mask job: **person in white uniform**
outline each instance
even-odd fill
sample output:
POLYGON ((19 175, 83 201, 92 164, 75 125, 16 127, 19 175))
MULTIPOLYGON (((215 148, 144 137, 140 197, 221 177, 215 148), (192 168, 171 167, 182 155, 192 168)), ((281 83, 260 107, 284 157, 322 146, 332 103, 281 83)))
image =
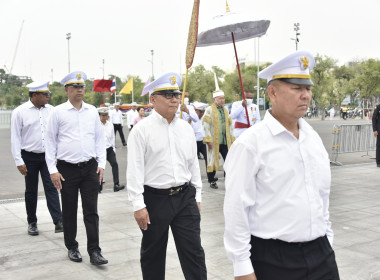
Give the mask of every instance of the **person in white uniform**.
POLYGON ((200 208, 202 183, 196 149, 196 143, 194 133, 190 125, 176 116, 181 94, 179 87, 181 83, 181 77, 175 73, 167 73, 143 88, 149 91, 151 103, 155 109, 149 117, 142 120, 132 129, 128 139, 127 189, 129 198, 133 205, 135 219, 142 232, 141 255, 140 263, 144 280, 165 280, 165 273, 166 251, 168 238, 169 226, 173 235, 180 262, 185 279, 198 280, 207 279, 204 250, 201 245, 200 232, 200 208))
POLYGON ((119 109, 120 107, 120 103, 118 102, 117 101, 114 105, 114 109, 110 115, 110 120, 114 127, 114 132, 116 137, 116 133, 119 132, 119 133, 123 146, 126 146, 127 145, 123 131, 123 122, 122 113, 119 109))
POLYGON ((252 102, 254 97, 253 92, 249 90, 245 92, 246 100, 237 101, 232 104, 230 117, 234 122, 234 128, 233 130, 235 138, 237 138, 248 128, 261 121, 261 119, 258 106, 252 102), (245 106, 247 106, 247 110, 249 118, 249 124, 248 126, 247 115, 245 110, 245 106))
POLYGON ((278 280, 288 279, 295 280, 316 279, 321 280, 326 279, 335 280, 340 279, 332 245, 334 237, 329 218, 329 199, 331 180, 329 157, 319 136, 303 118, 310 104, 312 83, 310 73, 315 63, 314 57, 307 51, 298 51, 271 65, 259 73, 259 77, 268 80, 267 92, 273 108, 267 111, 263 121, 244 132, 232 146, 224 166, 226 173, 226 191, 224 205, 225 227, 224 243, 227 254, 233 263, 235 279, 256 280, 278 280))
POLYGON ((131 109, 127 112, 127 123, 129 131, 133 128, 134 124, 134 120, 139 116, 137 109, 137 104, 138 103, 134 102, 130 105, 132 105, 131 109))
POLYGON ((68 97, 68 101, 53 108, 48 121, 46 137, 47 141, 46 150, 46 160, 51 178, 54 185, 61 193, 65 245, 68 250, 68 258, 74 262, 81 262, 82 258, 78 248, 79 244, 76 240, 77 227, 78 192, 80 192, 83 212, 83 220, 86 228, 87 240, 87 250, 92 265, 101 265, 109 262, 102 256, 99 244, 98 188, 101 183, 106 162, 105 138, 96 108, 92 105, 83 102, 85 91, 85 81, 87 77, 83 71, 76 71, 66 75, 60 83, 65 86, 65 91, 68 97))
MULTIPOLYGON (((98 110, 104 133, 106 146, 106 159, 110 164, 112 168, 113 180, 114 186, 113 190, 116 192, 121 190, 125 188, 125 185, 120 185, 119 180, 119 170, 117 161, 116 156, 115 139, 114 128, 112 124, 108 121, 109 115, 107 108, 100 108, 98 110)), ((99 188, 99 194, 103 189, 103 180, 99 188)))
POLYGON ((61 207, 58 193, 51 181, 49 172, 45 161, 46 133, 46 127, 49 114, 53 106, 48 104, 50 94, 48 81, 37 81, 26 85, 29 89, 29 100, 15 109, 12 113, 11 120, 11 150, 18 170, 25 178, 25 202, 28 225, 28 234, 34 236, 39 234, 37 223, 37 217, 36 213, 37 209, 38 191, 38 177, 40 173, 45 193, 47 206, 55 226, 55 233, 63 231, 61 207))

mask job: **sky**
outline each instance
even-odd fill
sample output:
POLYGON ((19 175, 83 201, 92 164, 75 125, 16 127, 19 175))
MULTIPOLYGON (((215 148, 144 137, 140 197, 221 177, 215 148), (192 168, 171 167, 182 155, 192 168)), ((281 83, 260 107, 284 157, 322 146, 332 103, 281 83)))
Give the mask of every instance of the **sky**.
MULTIPOLYGON (((186 73, 185 54, 193 0, 72 0, 0 0, 0 67, 13 74, 23 76, 30 76, 34 80, 60 81, 68 72, 68 48, 70 52, 70 71, 83 70, 91 79, 100 79, 109 75, 116 75, 126 80, 128 75, 138 76, 145 82, 152 73, 152 59, 151 50, 153 50, 153 73, 156 78, 164 73, 173 71, 182 74, 186 73), (66 39, 66 33, 71 33, 71 40, 66 39), (16 48, 19 34, 20 38, 16 53, 16 48)), ((308 50, 314 55, 324 55, 337 60, 339 66, 351 61, 371 58, 380 59, 380 0, 228 0, 231 12, 248 13, 254 19, 266 19, 271 21, 266 34, 259 39, 250 39, 236 44, 238 56, 249 61, 274 62, 295 51, 295 39, 294 23, 300 23, 298 50, 308 50)), ((193 67, 202 63, 209 70, 214 65, 228 71, 233 70, 235 63, 233 44, 196 48, 193 67)), ((225 12, 225 0, 200 0, 199 25, 199 33, 205 28, 212 18, 225 12)))

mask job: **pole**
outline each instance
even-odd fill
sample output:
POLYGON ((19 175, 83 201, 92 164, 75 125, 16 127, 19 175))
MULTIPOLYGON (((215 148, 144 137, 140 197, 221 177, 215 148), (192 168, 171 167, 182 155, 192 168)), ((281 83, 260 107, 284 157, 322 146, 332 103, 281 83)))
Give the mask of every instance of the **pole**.
POLYGON ((259 76, 259 38, 257 38, 257 105, 259 109, 259 97, 260 93, 259 76))
MULTIPOLYGON (((181 102, 181 105, 184 104, 184 98, 186 91, 187 82, 188 72, 188 67, 186 70, 185 79, 183 91, 181 102)), ((180 113, 180 117, 182 120, 182 110, 180 113)))
POLYGON ((153 65, 153 60, 154 50, 151 50, 152 60, 151 59, 152 69, 152 81, 154 81, 154 75, 153 68, 154 70, 153 65))
MULTIPOLYGON (((235 43, 234 34, 235 33, 231 32, 232 38, 235 54, 235 56, 237 64, 238 71, 239 77, 242 93, 243 100, 245 100, 245 94, 243 85, 242 80, 240 69, 240 67, 237 54, 236 47, 235 43)), ((245 110, 247 118, 248 126, 250 126, 250 122, 248 113, 247 106, 245 106, 245 110)))
POLYGON ((103 59, 102 61, 103 65, 102 69, 103 67, 103 80, 104 78, 104 70, 105 60, 103 59))

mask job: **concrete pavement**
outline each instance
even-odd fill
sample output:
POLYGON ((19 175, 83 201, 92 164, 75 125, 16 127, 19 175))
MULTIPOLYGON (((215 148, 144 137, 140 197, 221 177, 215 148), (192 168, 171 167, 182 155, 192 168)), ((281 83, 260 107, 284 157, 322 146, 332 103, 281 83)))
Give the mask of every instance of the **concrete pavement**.
MULTIPOLYGON (((103 192, 99 197, 100 237, 103 254, 109 260, 109 264, 101 267, 92 266, 86 253, 86 238, 80 206, 78 213, 78 240, 83 258, 83 263, 74 263, 68 260, 62 234, 56 234, 43 197, 39 201, 38 212, 40 236, 27 236, 27 224, 24 204, 23 200, 4 200, 0 202, 0 279, 142 279, 139 264, 139 252, 141 233, 134 221, 132 208, 125 191, 115 193, 108 190, 103 192)), ((379 169, 372 163, 339 167, 332 167, 332 181, 330 205, 331 218, 335 234, 334 245, 341 279, 363 279, 380 280, 380 202, 379 169)), ((211 189, 205 181, 204 184, 202 211, 202 241, 206 256, 208 279, 233 279, 232 263, 226 257, 223 245, 224 220, 222 210, 224 195, 224 181, 220 178, 218 190, 211 189)), ((184 279, 181 270, 172 237, 170 235, 167 258, 167 279, 173 280, 184 279)))

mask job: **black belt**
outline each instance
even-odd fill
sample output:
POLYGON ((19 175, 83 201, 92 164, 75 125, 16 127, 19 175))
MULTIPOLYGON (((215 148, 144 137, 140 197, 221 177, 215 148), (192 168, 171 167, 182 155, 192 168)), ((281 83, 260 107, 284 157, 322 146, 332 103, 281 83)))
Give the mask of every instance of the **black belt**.
POLYGON ((310 245, 316 242, 321 239, 326 238, 326 234, 325 236, 319 237, 313 240, 302 242, 289 242, 278 239, 263 239, 255 236, 251 236, 251 242, 257 239, 265 242, 266 241, 272 242, 285 245, 292 246, 302 247, 310 245))
POLYGON ((23 149, 22 148, 21 152, 35 154, 39 155, 44 154, 45 154, 45 152, 39 153, 38 153, 27 151, 23 149))
POLYGON ((90 160, 82 162, 76 163, 71 163, 63 160, 59 160, 58 158, 57 162, 63 164, 71 166, 80 167, 86 166, 88 164, 96 160, 94 159, 96 158, 91 158, 90 160))
POLYGON ((173 196, 171 195, 176 195, 185 190, 190 186, 190 183, 185 183, 185 184, 167 189, 160 189, 149 187, 151 186, 144 185, 144 190, 148 192, 154 193, 162 195, 168 195, 173 196))

